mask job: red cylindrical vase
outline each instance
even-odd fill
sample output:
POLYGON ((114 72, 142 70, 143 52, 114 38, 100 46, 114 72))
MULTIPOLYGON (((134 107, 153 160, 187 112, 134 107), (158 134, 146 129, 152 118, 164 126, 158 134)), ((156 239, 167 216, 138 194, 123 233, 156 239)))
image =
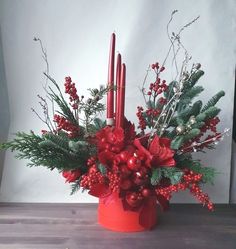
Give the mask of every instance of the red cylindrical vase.
POLYGON ((110 230, 122 232, 135 232, 149 230, 156 226, 157 220, 157 202, 155 197, 148 197, 140 207, 136 209, 124 209, 123 202, 121 198, 117 194, 113 194, 107 197, 99 199, 98 212, 98 223, 104 227, 110 230))

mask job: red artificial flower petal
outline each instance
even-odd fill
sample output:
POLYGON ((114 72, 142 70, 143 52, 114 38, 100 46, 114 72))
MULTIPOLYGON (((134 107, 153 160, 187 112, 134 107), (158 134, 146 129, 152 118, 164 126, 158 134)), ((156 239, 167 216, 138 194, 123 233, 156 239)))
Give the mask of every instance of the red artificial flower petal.
POLYGON ((170 149, 170 140, 167 138, 159 138, 156 134, 150 144, 149 149, 146 149, 148 141, 148 136, 146 136, 134 140, 134 144, 138 149, 140 151, 144 154, 146 155, 146 164, 148 167, 152 166, 156 167, 165 166, 169 167, 171 166, 175 166, 175 160, 173 159, 174 155, 174 151, 170 149))
POLYGON ((160 150, 160 141, 159 137, 155 135, 154 139, 151 141, 149 148, 150 153, 153 155, 159 154, 160 150))
POLYGON ((109 166, 112 164, 115 157, 115 154, 109 151, 103 151, 99 153, 98 156, 99 161, 103 164, 109 166))
POLYGON ((69 183, 76 181, 81 175, 81 171, 78 169, 75 170, 65 171, 62 172, 63 177, 66 178, 66 182, 70 182, 69 183))
POLYGON ((163 145, 166 147, 170 148, 171 144, 171 139, 163 137, 161 137, 160 139, 160 143, 163 147, 163 145))
POLYGON ((115 143, 122 143, 124 140, 124 130, 121 128, 115 128, 113 132, 115 139, 115 143))
POLYGON ((170 158, 161 162, 162 165, 159 166, 172 167, 176 165, 176 164, 175 160, 172 158, 170 158))
POLYGON ((111 191, 107 185, 98 183, 98 184, 93 185, 93 186, 88 193, 93 196, 100 198, 103 198, 111 194, 111 191))

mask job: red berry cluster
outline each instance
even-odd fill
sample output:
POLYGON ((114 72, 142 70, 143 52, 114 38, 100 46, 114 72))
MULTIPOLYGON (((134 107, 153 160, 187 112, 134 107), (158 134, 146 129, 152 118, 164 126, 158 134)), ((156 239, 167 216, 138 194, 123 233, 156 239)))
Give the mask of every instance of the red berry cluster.
POLYGON ((151 95, 156 96, 163 93, 164 92, 168 89, 168 85, 167 87, 166 82, 165 80, 160 81, 162 80, 158 77, 155 82, 150 84, 148 93, 147 94, 151 96, 151 95))
POLYGON ((87 161, 87 166, 91 166, 96 164, 96 157, 90 157, 87 161))
POLYGON ((112 192, 119 192, 120 188, 120 183, 121 179, 119 174, 118 173, 108 172, 107 175, 109 182, 109 187, 112 192))
POLYGON ((211 211, 215 210, 214 209, 213 203, 210 200, 208 195, 202 192, 202 191, 198 184, 192 184, 190 188, 190 191, 199 201, 200 202, 204 205, 206 205, 209 210, 211 211))
POLYGON ((161 72, 165 70, 165 67, 164 66, 160 66, 158 62, 156 62, 156 63, 151 65, 151 68, 157 72, 161 72))
POLYGON ((152 127, 155 120, 161 112, 161 110, 163 106, 167 102, 166 98, 159 96, 159 100, 155 99, 160 95, 167 91, 168 87, 166 83, 166 80, 162 80, 159 76, 161 72, 165 70, 165 67, 160 67, 158 62, 154 64, 152 64, 152 68, 156 73, 157 74, 156 79, 154 83, 150 83, 149 88, 149 89, 146 93, 149 97, 150 104, 151 103, 153 103, 153 106, 148 106, 150 107, 146 110, 139 106, 137 107, 138 111, 137 111, 136 115, 138 118, 139 125, 138 128, 139 128, 143 131, 145 130, 147 126, 152 127))
POLYGON ((144 117, 143 112, 144 108, 143 110, 143 107, 138 106, 137 108, 138 110, 136 114, 137 118, 138 116, 138 121, 139 123, 138 128, 142 129, 140 130, 145 130, 147 125, 146 120, 144 117))
POLYGON ((208 195, 203 193, 199 186, 199 182, 200 182, 202 178, 202 174, 198 174, 193 172, 194 171, 186 170, 183 176, 182 181, 174 185, 170 185, 166 187, 158 186, 155 191, 156 191, 157 195, 159 195, 159 194, 163 196, 169 201, 171 197, 173 192, 177 192, 181 190, 186 190, 187 188, 191 190, 190 191, 203 205, 207 205, 207 208, 212 211, 213 209, 213 205, 208 196, 208 195))
POLYGON ((164 97, 160 97, 159 100, 158 100, 161 105, 163 105, 167 103, 167 101, 164 97))
POLYGON ((57 124, 57 131, 63 130, 68 132, 68 136, 71 138, 73 138, 77 136, 80 129, 79 128, 79 127, 73 124, 67 120, 62 116, 55 114, 54 117, 54 122, 58 123, 57 124))
POLYGON ((215 133, 217 132, 217 128, 216 127, 217 125, 220 121, 219 117, 216 117, 212 118, 206 121, 205 124, 201 129, 202 132, 207 132, 205 131, 210 130, 215 133))
POLYGON ((103 184, 105 183, 105 179, 103 175, 98 171, 92 171, 92 170, 88 172, 88 174, 82 176, 80 183, 80 186, 85 189, 92 189, 93 186, 97 184, 103 184))
POLYGON ((70 102, 75 102, 72 104, 72 108, 74 109, 78 109, 78 105, 79 97, 77 94, 77 90, 75 86, 75 83, 72 83, 71 77, 67 77, 66 76, 64 85, 65 87, 65 93, 66 93, 70 95, 70 102))
POLYGON ((158 186, 155 191, 157 195, 161 195, 167 199, 168 200, 170 200, 172 196, 173 191, 174 192, 177 192, 181 190, 185 190, 187 187, 188 186, 184 183, 177 183, 179 184, 171 185, 170 185, 166 187, 158 186))
POLYGON ((147 117, 148 116, 157 117, 161 112, 161 110, 157 109, 150 108, 146 110, 147 117))

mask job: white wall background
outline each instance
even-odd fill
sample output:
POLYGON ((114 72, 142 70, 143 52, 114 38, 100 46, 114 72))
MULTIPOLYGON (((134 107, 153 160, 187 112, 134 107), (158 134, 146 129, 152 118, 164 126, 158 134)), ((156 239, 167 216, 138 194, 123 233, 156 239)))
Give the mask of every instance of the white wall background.
MULTIPOLYGON (((63 86, 64 77, 70 75, 77 84, 79 92, 84 94, 87 88, 106 83, 108 54, 110 34, 115 30, 117 37, 117 51, 121 52, 127 66, 127 99, 126 114, 129 119, 135 120, 136 105, 140 105, 140 95, 138 88, 142 83, 147 65, 156 61, 162 61, 166 53, 168 41, 166 34, 166 26, 171 12, 175 9, 179 10, 172 27, 177 29, 188 22, 193 18, 200 14, 201 18, 187 31, 183 33, 182 40, 193 57, 193 62, 201 62, 206 75, 201 79, 201 83, 205 88, 202 99, 208 98, 221 89, 226 90, 226 97, 219 104, 223 110, 220 116, 222 120, 221 128, 232 126, 232 118, 234 83, 235 49, 235 22, 234 15, 236 8, 233 0, 222 1, 186 0, 179 1, 143 0, 116 1, 112 0, 42 0, 38 1, 22 0, 0 0, 0 20, 2 31, 3 50, 10 105, 10 115, 11 119, 9 139, 13 138, 11 134, 19 130, 27 132, 32 129, 36 132, 40 132, 43 124, 30 112, 30 107, 37 107, 37 93, 43 94, 42 87, 44 80, 42 73, 45 69, 38 44, 32 41, 34 36, 41 37, 47 50, 50 64, 50 74, 63 86)), ((42 168, 26 168, 26 161, 17 161, 10 152, 6 152, 3 177, 0 195, 0 201, 21 202, 92 202, 97 200, 85 194, 69 195, 70 189, 69 185, 64 184, 64 180, 56 171, 52 172, 42 168)), ((215 167, 221 174, 217 175, 214 186, 205 187, 215 202, 226 203, 229 199, 231 144, 231 138, 227 137, 217 148, 206 155, 199 155, 206 165, 215 167)), ((187 194, 181 194, 173 199, 177 202, 190 202, 194 199, 187 194)), ((171 76, 167 74, 167 80, 171 76)))

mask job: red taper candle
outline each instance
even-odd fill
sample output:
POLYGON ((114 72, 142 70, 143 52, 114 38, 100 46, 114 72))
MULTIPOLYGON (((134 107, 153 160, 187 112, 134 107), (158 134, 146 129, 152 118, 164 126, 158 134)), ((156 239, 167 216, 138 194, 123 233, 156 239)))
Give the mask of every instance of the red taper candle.
POLYGON ((119 107, 120 104, 119 103, 120 87, 120 83, 121 67, 121 56, 119 53, 117 56, 116 74, 116 103, 115 107, 116 107, 115 115, 116 127, 118 127, 118 113, 120 112, 119 107))
POLYGON ((111 125, 111 127, 114 123, 114 68, 115 50, 115 35, 116 34, 112 33, 110 45, 109 63, 108 66, 108 84, 107 103, 107 125, 111 125))
POLYGON ((124 121, 125 115, 124 117, 125 103, 125 93, 126 75, 126 67, 124 63, 123 63, 121 67, 120 85, 119 101, 119 105, 118 122, 117 127, 125 128, 124 127, 124 121))

